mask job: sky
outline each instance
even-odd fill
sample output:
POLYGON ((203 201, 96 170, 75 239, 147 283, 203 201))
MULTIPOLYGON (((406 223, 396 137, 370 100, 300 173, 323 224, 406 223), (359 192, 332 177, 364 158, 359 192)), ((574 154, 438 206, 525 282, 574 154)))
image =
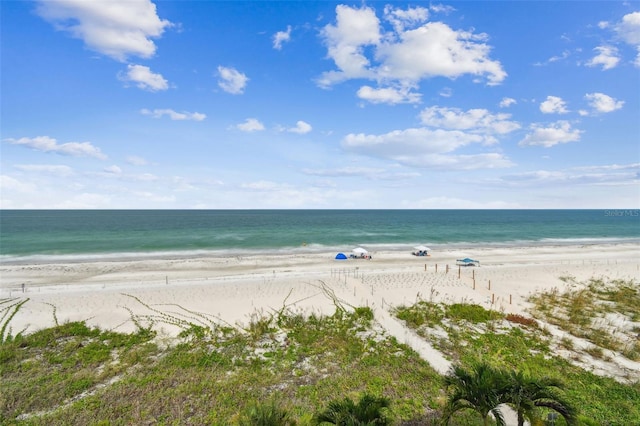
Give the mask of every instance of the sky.
POLYGON ((337 2, 329 1, 224 1, 76 0, 0 1, 0 209, 640 209, 640 2, 592 1, 337 2))

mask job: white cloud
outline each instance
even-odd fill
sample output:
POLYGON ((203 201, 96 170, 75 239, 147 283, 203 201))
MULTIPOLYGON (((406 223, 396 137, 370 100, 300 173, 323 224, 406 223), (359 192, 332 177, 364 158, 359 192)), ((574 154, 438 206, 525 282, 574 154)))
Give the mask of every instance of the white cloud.
POLYGON ((145 90, 153 92, 167 90, 169 86, 167 80, 165 80, 161 74, 155 73, 152 72, 149 67, 138 65, 129 64, 127 67, 127 71, 125 74, 121 73, 118 76, 121 81, 135 83, 136 87, 145 90))
POLYGON ((619 185, 624 185, 638 181, 640 169, 640 164, 616 165, 610 165, 579 167, 576 167, 564 170, 539 170, 519 173, 503 176, 501 179, 510 186, 564 185, 569 185, 573 186, 586 184, 593 185, 603 184, 608 185, 614 184, 619 185))
POLYGON ((602 70, 608 70, 613 68, 617 66, 620 60, 618 49, 612 46, 599 46, 593 49, 599 53, 585 64, 588 66, 594 67, 597 66, 602 66, 602 70))
POLYGON ((410 88, 400 88, 398 89, 389 87, 381 88, 375 88, 365 85, 358 90, 357 95, 360 98, 375 104, 384 103, 390 104, 409 103, 419 103, 421 99, 421 94, 410 91, 410 88))
POLYGON ((153 109, 155 110, 142 109, 140 112, 144 115, 148 115, 154 118, 160 118, 166 115, 172 120, 184 120, 201 121, 205 119, 206 115, 202 113, 194 112, 177 112, 171 109, 153 109))
POLYGON ((638 53, 634 63, 636 67, 640 67, 640 12, 634 12, 626 15, 622 18, 622 21, 615 25, 615 29, 619 36, 627 43, 635 47, 638 53))
MULTIPOLYGON (((394 181, 419 178, 421 174, 417 172, 390 172, 387 168, 359 167, 350 166, 348 167, 344 167, 332 169, 303 169, 302 172, 308 175, 324 177, 362 177, 370 180, 387 181, 394 181)), ((328 181, 324 181, 319 184, 325 186, 335 187, 336 185, 328 181)))
POLYGON ((448 98, 452 96, 453 94, 453 89, 452 89, 449 87, 444 87, 441 91, 440 89, 439 95, 442 97, 448 98))
POLYGON ((245 120, 245 122, 237 125, 236 128, 242 131, 246 132, 250 132, 261 131, 265 129, 264 125, 258 120, 254 118, 249 118, 245 120))
POLYGON ((379 135, 349 134, 343 140, 342 145, 345 149, 365 155, 394 161, 404 165, 415 167, 455 169, 473 169, 503 167, 508 167, 512 165, 508 159, 497 153, 487 153, 471 155, 453 155, 452 152, 460 148, 471 144, 484 142, 486 137, 456 130, 444 130, 440 129, 432 130, 424 128, 411 128, 403 130, 398 130, 379 135))
POLYGON ((271 181, 266 181, 261 181, 252 182, 241 184, 241 188, 250 190, 255 191, 275 191, 289 188, 289 185, 284 185, 271 181))
POLYGON ((296 122, 296 127, 288 129, 288 133, 289 132, 300 134, 304 134, 308 133, 312 130, 312 126, 305 122, 301 120, 300 120, 296 122))
POLYGON ((515 209, 523 207, 517 203, 500 201, 476 201, 464 199, 442 196, 438 197, 432 197, 419 200, 410 208, 419 209, 515 209))
POLYGON ((317 176, 341 177, 362 176, 372 176, 381 174, 385 173, 385 169, 381 168, 365 167, 358 167, 351 166, 347 167, 344 167, 332 169, 304 169, 303 171, 305 174, 317 176))
POLYGON ((573 169, 578 170, 592 172, 617 171, 622 170, 634 170, 640 173, 640 163, 632 163, 628 164, 614 164, 606 165, 588 166, 584 166, 576 167, 573 169))
POLYGON ((290 38, 292 29, 290 25, 288 25, 286 31, 280 31, 276 33, 273 37, 273 48, 277 50, 281 50, 282 48, 282 43, 290 41, 290 38))
POLYGON ((444 23, 438 22, 430 22, 414 30, 407 31, 399 35, 399 42, 395 43, 391 42, 380 45, 375 54, 383 61, 377 73, 379 78, 407 80, 414 82, 424 78, 439 76, 455 79, 465 74, 480 76, 486 75, 488 85, 495 85, 501 83, 507 75, 499 62, 490 60, 488 56, 490 50, 489 46, 483 43, 488 37, 484 34, 475 34, 464 31, 455 31, 444 23))
POLYGON ((564 50, 561 55, 557 55, 552 57, 548 59, 548 62, 551 63, 559 61, 566 59, 571 55, 570 51, 566 50, 564 50))
POLYGON ((218 66, 218 72, 220 79, 218 82, 219 87, 220 87, 226 92, 233 94, 241 94, 243 93, 249 79, 246 75, 240 72, 233 68, 228 67, 218 66))
POLYGON ((35 165, 32 164, 28 165, 15 165, 14 167, 19 170, 28 172, 33 173, 38 173, 56 176, 62 177, 66 177, 70 176, 74 174, 73 170, 69 166, 63 165, 35 165))
POLYGON ((125 161, 129 164, 137 166, 143 166, 148 164, 147 160, 141 157, 135 156, 128 156, 125 161))
POLYGON ((326 25, 321 33, 327 45, 329 57, 333 59, 339 71, 324 73, 319 82, 323 86, 329 86, 334 83, 353 78, 366 78, 373 77, 374 73, 368 70, 369 61, 364 54, 364 46, 377 45, 381 37, 378 20, 373 9, 365 7, 361 9, 357 9, 344 5, 337 5, 336 10, 336 25, 326 25))
MULTIPOLYGON (((33 184, 29 182, 23 182, 10 176, 6 175, 0 175, 0 192, 3 194, 3 198, 6 193, 10 191, 20 193, 31 193, 36 192, 38 188, 33 184)), ((3 205, 5 200, 3 199, 3 205)))
POLYGON ((486 135, 490 137, 485 138, 485 143, 492 143, 496 142, 494 138, 489 136, 495 134, 501 135, 509 133, 522 127, 516 122, 510 121, 511 115, 506 113, 492 114, 487 109, 471 109, 465 112, 457 108, 435 107, 425 108, 420 114, 420 118, 422 123, 428 126, 456 130, 464 130, 473 133, 486 135))
POLYGON ((569 112, 566 108, 566 102, 562 98, 554 96, 547 96, 546 100, 540 104, 540 111, 546 114, 556 113, 557 114, 563 114, 569 112))
POLYGON ((100 149, 94 146, 89 142, 71 142, 60 144, 58 144, 57 140, 48 136, 37 136, 39 137, 31 138, 25 137, 18 139, 9 138, 4 140, 11 144, 18 145, 22 145, 38 151, 54 153, 67 156, 82 157, 92 157, 100 159, 105 159, 108 157, 102 153, 100 149))
MULTIPOLYGON (((328 50, 328 54, 338 69, 323 73, 317 81, 323 88, 350 79, 372 79, 385 87, 414 87, 422 79, 438 76, 454 79, 465 74, 486 78, 489 85, 500 84, 507 75, 500 63, 489 58, 490 47, 485 42, 488 36, 465 31, 456 31, 442 22, 424 22, 429 14, 421 7, 402 10, 385 6, 385 17, 393 23, 393 29, 385 33, 374 10, 368 7, 354 8, 340 4, 336 9, 336 23, 325 26, 321 33, 328 50), (405 29, 409 26, 418 28, 405 29)), ((375 101, 382 99, 393 100, 392 94, 369 88, 360 94, 365 99, 375 101)), ((401 98, 405 103, 407 98, 401 98)))
POLYGON ((399 33, 403 32, 406 27, 414 27, 419 24, 426 22, 429 17, 429 10, 422 7, 408 8, 405 10, 395 8, 390 5, 386 5, 384 9, 384 18, 392 24, 395 31, 399 33))
POLYGON ((172 25, 169 21, 158 18, 155 4, 149 0, 109 1, 66 0, 62 1, 45 0, 39 2, 36 11, 42 18, 54 25, 57 30, 66 31, 74 37, 82 40, 88 48, 113 58, 119 61, 124 61, 129 56, 148 58, 154 55, 157 48, 151 39, 160 37, 166 28, 172 25))
POLYGON ((115 165, 114 165, 103 168, 104 172, 115 175, 120 175, 122 174, 122 170, 119 166, 115 165))
POLYGON ((519 142, 519 146, 536 146, 551 147, 558 144, 579 141, 580 137, 583 132, 577 129, 572 129, 571 124, 567 121, 561 120, 546 127, 539 124, 532 124, 530 128, 532 132, 526 136, 523 140, 519 142))
POLYGON ((439 13, 449 14, 456 10, 453 6, 446 5, 440 4, 430 4, 429 8, 432 12, 439 13))
POLYGON ((499 106, 502 108, 507 108, 511 106, 516 104, 517 102, 515 99, 507 97, 505 97, 500 101, 499 106))
POLYGON ((591 93, 585 95, 585 99, 589 101, 589 105, 596 111, 600 113, 606 113, 614 111, 622 108, 624 104, 624 101, 619 101, 605 94, 601 93, 591 93))

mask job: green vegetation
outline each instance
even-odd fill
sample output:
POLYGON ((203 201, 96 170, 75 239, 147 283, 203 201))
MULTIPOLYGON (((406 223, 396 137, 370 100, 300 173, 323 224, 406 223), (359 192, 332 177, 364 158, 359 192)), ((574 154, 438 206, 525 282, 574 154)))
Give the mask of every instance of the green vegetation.
POLYGON ((607 282, 601 279, 591 279, 585 284, 577 283, 569 277, 564 280, 572 286, 563 291, 556 289, 531 296, 530 300, 534 305, 532 314, 544 321, 557 326, 574 336, 587 339, 597 347, 589 349, 592 356, 600 358, 604 357, 604 349, 622 353, 626 357, 635 361, 640 361, 640 341, 637 337, 640 327, 640 285, 632 281, 614 280, 607 282), (636 325, 624 328, 623 323, 636 325))
POLYGON ((185 326, 178 341, 171 347, 161 348, 152 343, 152 334, 146 327, 131 335, 87 328, 83 323, 66 324, 12 340, 2 345, 2 369, 0 377, 4 387, 0 397, 0 422, 40 425, 57 424, 199 424, 218 425, 241 424, 312 424, 314 414, 328 406, 330 402, 348 397, 358 401, 359 395, 376 395, 394 402, 385 412, 389 417, 401 422, 437 413, 442 377, 414 352, 376 329, 372 324, 373 313, 368 307, 348 311, 339 306, 333 316, 304 316, 295 312, 278 312, 271 315, 254 315, 249 324, 237 328, 226 324, 208 327, 194 323, 185 326))
MULTIPOLYGON (((459 312, 461 309, 423 301, 413 305, 396 309, 396 314, 461 368, 470 371, 479 363, 484 362, 492 368, 506 371, 515 377, 519 375, 530 378, 539 386, 545 385, 555 400, 574 408, 578 411, 577 419, 584 424, 602 424, 621 425, 634 424, 640 417, 640 383, 622 384, 612 378, 598 376, 575 365, 570 361, 555 354, 555 348, 574 349, 573 340, 567 337, 555 338, 532 318, 487 311, 484 318, 482 314, 450 316, 446 312, 459 312)), ((602 281, 591 281, 584 286, 592 292, 588 297, 576 283, 573 289, 564 293, 557 291, 534 296, 534 300, 545 300, 532 311, 537 314, 542 306, 549 313, 557 313, 570 308, 571 300, 578 299, 582 302, 581 308, 590 319, 606 313, 621 312, 626 314, 630 322, 638 311, 638 284, 633 282, 614 281, 605 285, 602 281)), ((535 404, 535 409, 527 415, 545 419, 549 411, 543 400, 535 404)), ((604 353, 611 349, 595 345, 586 351, 604 358, 604 353)), ((478 312, 484 309, 477 305, 468 305, 463 312, 478 312)), ((562 329, 572 329, 569 319, 555 323, 562 329)), ((561 416, 555 424, 566 424, 561 416)), ((621 340, 625 338, 619 330, 621 340)), ((624 346, 620 354, 625 355, 624 346)), ((633 324, 626 330, 633 330, 633 324)), ((541 321, 548 317, 540 316, 541 321)))
POLYGON ((317 415, 314 422, 320 425, 349 425, 358 426, 362 425, 379 426, 391 425, 391 419, 385 414, 390 405, 389 399, 382 397, 376 397, 365 393, 356 404, 351 398, 347 397, 342 400, 337 400, 331 401, 326 409, 317 415))
POLYGON ((444 417, 446 423, 457 410, 470 409, 475 411, 482 417, 485 426, 489 424, 491 414, 498 425, 504 425, 504 419, 499 404, 507 404, 516 411, 518 419, 518 426, 523 426, 526 418, 532 424, 542 423, 542 419, 538 415, 537 407, 545 407, 554 411, 562 417, 568 425, 577 424, 576 411, 556 390, 562 387, 562 382, 556 379, 548 378, 535 378, 514 370, 510 371, 503 368, 494 367, 486 362, 480 362, 472 365, 469 370, 457 364, 445 377, 445 383, 452 390, 448 399, 444 417))
MULTIPOLYGON (((170 315, 158 310, 144 317, 131 316, 138 330, 128 334, 88 327, 85 323, 66 323, 28 335, 11 332, 10 321, 17 310, 23 308, 29 299, 2 300, 0 359, 0 424, 48 425, 53 424, 85 425, 172 424, 226 425, 438 425, 445 421, 450 425, 479 425, 500 423, 499 404, 509 404, 519 415, 519 421, 538 425, 551 412, 560 414, 556 424, 621 425, 633 424, 640 416, 640 383, 622 384, 611 378, 597 376, 554 354, 557 348, 573 349, 573 340, 567 336, 556 338, 532 317, 507 315, 470 304, 445 305, 421 300, 411 306, 397 308, 394 313, 446 355, 455 365, 447 376, 440 376, 409 347, 388 336, 375 324, 372 310, 366 307, 345 308, 336 303, 336 312, 330 316, 309 316, 286 309, 268 314, 256 313, 245 324, 229 325, 200 313, 177 309, 170 315), (184 331, 168 346, 159 344, 152 327, 160 323, 178 325, 184 331)), ((625 282, 589 284, 592 295, 578 294, 583 289, 575 283, 571 291, 537 295, 549 317, 585 319, 567 310, 576 297, 592 323, 605 315, 623 315, 631 321, 637 320, 638 284, 625 282)), ((593 345, 603 351, 609 353, 610 349, 593 345)))

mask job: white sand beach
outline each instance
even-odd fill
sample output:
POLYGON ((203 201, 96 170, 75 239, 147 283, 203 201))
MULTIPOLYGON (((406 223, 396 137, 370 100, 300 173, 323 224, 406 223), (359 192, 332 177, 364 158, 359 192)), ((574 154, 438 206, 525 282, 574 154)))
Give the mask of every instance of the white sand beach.
POLYGON ((248 322, 253 314, 269 312, 287 307, 296 311, 330 313, 335 309, 334 301, 326 294, 332 292, 346 305, 382 308, 412 303, 418 299, 451 302, 468 301, 506 312, 525 313, 527 306, 526 298, 534 292, 555 287, 563 288, 566 284, 561 277, 573 277, 579 281, 595 278, 630 279, 640 280, 640 244, 612 244, 599 245, 551 246, 434 251, 430 257, 417 257, 408 252, 372 252, 372 259, 334 260, 335 253, 282 254, 235 257, 208 257, 181 259, 88 262, 61 264, 0 265, 0 298, 29 299, 11 320, 12 333, 28 332, 68 321, 84 320, 101 328, 128 331, 136 329, 132 315, 139 320, 155 318, 155 327, 164 334, 175 335, 180 329, 163 320, 163 315, 187 320, 211 318, 232 324, 248 322), (456 267, 456 259, 466 257, 480 260, 480 267, 456 267))

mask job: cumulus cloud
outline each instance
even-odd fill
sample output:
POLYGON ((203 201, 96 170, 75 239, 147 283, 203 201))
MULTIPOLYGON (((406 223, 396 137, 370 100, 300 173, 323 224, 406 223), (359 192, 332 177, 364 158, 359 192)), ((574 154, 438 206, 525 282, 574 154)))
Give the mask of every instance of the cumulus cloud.
POLYGON ((167 90, 169 87, 168 81, 160 74, 152 72, 149 67, 140 65, 128 64, 126 73, 120 73, 118 77, 122 81, 126 83, 132 83, 141 89, 153 92, 167 90))
POLYGON ((425 109, 420 113, 420 118, 423 124, 433 127, 439 127, 447 129, 460 130, 465 130, 481 134, 506 134, 521 128, 518 123, 510 120, 511 115, 506 113, 492 114, 487 109, 471 109, 465 112, 457 108, 450 108, 433 106, 425 109))
MULTIPOLYGON (((336 9, 336 22, 323 27, 321 35, 328 51, 328 55, 334 62, 337 69, 323 73, 316 82, 323 88, 351 79, 367 79, 375 81, 383 88, 390 87, 414 88, 421 79, 439 76, 454 79, 466 74, 485 79, 490 86, 501 83, 507 75, 500 63, 489 58, 490 47, 485 43, 488 38, 486 34, 475 34, 469 31, 457 31, 442 22, 425 22, 428 17, 427 9, 419 7, 402 10, 387 6, 384 10, 385 20, 391 23, 392 28, 386 31, 373 9, 365 6, 360 8, 338 5, 336 9)), ((389 103, 395 99, 407 103, 407 98, 399 97, 392 90, 386 92, 361 88, 360 94, 363 99, 378 101, 382 99, 389 103)))
POLYGON ((194 112, 177 112, 171 109, 156 109, 152 110, 146 109, 142 109, 140 112, 144 115, 150 116, 154 118, 160 118, 164 116, 168 116, 172 120, 176 120, 180 121, 184 120, 201 121, 205 119, 206 115, 202 113, 194 112))
POLYGON ((593 49, 599 53, 585 64, 591 67, 602 66, 602 70, 608 70, 613 68, 617 66, 620 60, 618 49, 612 46, 599 46, 593 49))
POLYGON ((540 124, 532 124, 530 128, 531 132, 524 139, 519 142, 519 146, 537 146, 550 147, 564 143, 579 141, 580 137, 583 132, 577 129, 572 129, 571 124, 567 121, 561 120, 546 127, 540 124))
POLYGON ((622 108, 624 104, 624 101, 619 101, 605 94, 601 93, 591 93, 585 95, 585 99, 589 101, 589 105, 597 112, 602 113, 606 113, 614 111, 622 108))
POLYGON ((246 132, 250 132, 261 131, 265 129, 264 125, 258 120, 254 118, 248 118, 242 123, 237 125, 236 128, 242 131, 246 132))
POLYGON ((502 108, 507 108, 511 106, 516 104, 517 102, 515 99, 507 97, 505 97, 500 101, 499 106, 502 108))
POLYGON ((292 29, 290 25, 288 25, 286 31, 278 31, 273 37, 273 48, 277 50, 281 50, 282 48, 282 43, 290 41, 291 33, 292 29))
POLYGON ((241 94, 243 93, 249 79, 246 75, 240 72, 233 68, 228 67, 218 66, 218 74, 220 78, 218 84, 224 91, 233 94, 241 94))
POLYGON ((546 100, 540 104, 540 111, 546 114, 556 113, 557 114, 563 114, 569 112, 566 108, 566 102, 562 98, 554 96, 547 96, 546 100))
POLYGON ((312 126, 309 124, 301 120, 300 120, 296 122, 296 127, 290 128, 286 130, 289 132, 300 134, 304 134, 308 133, 312 130, 312 126))
POLYGON ((638 53, 634 63, 636 67, 640 67, 640 12, 633 12, 625 15, 619 23, 614 26, 615 30, 620 37, 627 43, 632 46, 635 47, 638 53))
POLYGON ((136 56, 144 58, 152 57, 155 53, 156 47, 152 39, 160 37, 166 28, 172 25, 169 21, 158 18, 155 4, 149 0, 107 1, 66 0, 62 1, 45 0, 39 1, 36 10, 38 15, 50 23, 58 30, 68 32, 71 36, 82 40, 88 48, 122 62, 129 56, 136 56))
POLYGON ((400 33, 404 31, 405 27, 413 27, 427 21, 429 17, 429 9, 422 7, 416 7, 414 8, 410 7, 405 10, 395 8, 390 5, 386 5, 384 9, 384 18, 392 24, 396 32, 400 33))
POLYGON ((375 104, 379 104, 384 103, 388 104, 411 103, 419 103, 421 99, 421 94, 410 91, 410 88, 394 88, 390 87, 380 88, 376 88, 366 85, 360 88, 357 92, 357 96, 361 99, 368 101, 375 104))
POLYGON ((457 130, 450 130, 419 128, 402 129, 379 135, 350 134, 345 137, 342 143, 343 148, 351 151, 370 156, 395 161, 401 164, 416 167, 459 169, 474 169, 512 166, 511 162, 500 153, 487 153, 468 155, 456 155, 451 153, 460 148, 471 144, 484 142, 485 138, 483 136, 457 130))
POLYGON ((105 159, 108 157, 102 153, 100 149, 94 146, 89 142, 71 142, 59 144, 56 139, 46 136, 40 136, 33 138, 24 137, 19 139, 8 138, 4 141, 14 145, 21 145, 41 152, 54 153, 61 155, 79 157, 92 157, 100 159, 105 159))

